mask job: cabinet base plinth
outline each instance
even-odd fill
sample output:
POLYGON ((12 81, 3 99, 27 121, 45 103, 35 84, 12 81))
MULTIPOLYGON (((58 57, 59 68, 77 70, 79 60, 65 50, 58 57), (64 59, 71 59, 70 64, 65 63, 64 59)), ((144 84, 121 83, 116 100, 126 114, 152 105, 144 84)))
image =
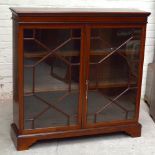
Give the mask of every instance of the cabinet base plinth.
POLYGON ((132 137, 140 137, 141 135, 141 124, 137 123, 139 124, 135 125, 135 127, 131 127, 129 126, 128 130, 127 128, 125 132, 132 137))
POLYGON ((104 127, 94 128, 82 129, 65 131, 51 132, 46 133, 26 134, 24 135, 18 134, 18 130, 15 124, 12 124, 11 127, 11 136, 14 143, 18 151, 19 150, 25 150, 27 149, 36 142, 40 140, 50 139, 75 137, 93 135, 102 134, 118 132, 124 132, 131 136, 132 137, 140 137, 141 135, 141 124, 137 123, 131 123, 133 124, 121 125, 110 126, 104 127))
POLYGON ((15 124, 11 124, 11 137, 17 150, 19 151, 23 150, 27 150, 31 145, 37 141, 38 140, 34 137, 36 136, 29 136, 31 135, 25 136, 27 135, 22 135, 18 134, 18 130, 15 124))

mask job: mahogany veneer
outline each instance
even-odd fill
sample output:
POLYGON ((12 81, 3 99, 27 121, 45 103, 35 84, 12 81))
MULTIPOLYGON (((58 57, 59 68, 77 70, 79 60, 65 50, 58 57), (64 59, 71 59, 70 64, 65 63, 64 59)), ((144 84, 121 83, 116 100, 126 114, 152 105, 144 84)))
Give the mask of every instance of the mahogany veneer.
POLYGON ((11 126, 11 135, 17 150, 25 150, 34 143, 40 140, 46 139, 72 137, 118 132, 125 132, 133 137, 137 137, 141 135, 141 126, 138 122, 143 63, 147 18, 150 13, 132 9, 75 9, 31 8, 10 8, 12 12, 13 26, 13 123, 11 126))

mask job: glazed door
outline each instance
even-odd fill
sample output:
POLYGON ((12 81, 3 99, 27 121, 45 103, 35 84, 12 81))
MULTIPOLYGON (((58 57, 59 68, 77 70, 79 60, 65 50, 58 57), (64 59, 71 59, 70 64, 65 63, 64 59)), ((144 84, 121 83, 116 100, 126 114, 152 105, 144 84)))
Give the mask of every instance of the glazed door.
POLYGON ((24 74, 24 129, 54 128, 61 129, 75 128, 80 127, 81 123, 80 104, 80 70, 82 66, 80 65, 81 47, 82 37, 81 33, 82 33, 81 27, 65 28, 67 27, 57 26, 53 28, 50 26, 48 27, 44 26, 43 28, 34 26, 30 28, 24 28, 23 36, 23 40, 24 74))
POLYGON ((135 119, 137 101, 137 97, 138 81, 140 57, 141 29, 139 28, 100 28, 94 27, 90 29, 90 45, 88 53, 89 57, 88 64, 88 76, 86 82, 86 99, 87 103, 86 114, 86 124, 91 126, 103 124, 110 122, 110 123, 126 121, 135 119))

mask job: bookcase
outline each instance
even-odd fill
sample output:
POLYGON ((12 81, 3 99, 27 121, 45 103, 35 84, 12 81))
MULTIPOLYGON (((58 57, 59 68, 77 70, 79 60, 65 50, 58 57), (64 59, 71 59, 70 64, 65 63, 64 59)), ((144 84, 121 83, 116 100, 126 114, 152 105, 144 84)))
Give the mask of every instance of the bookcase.
POLYGON ((13 122, 11 126, 11 136, 18 150, 22 150, 26 149, 34 143, 40 140, 46 139, 72 137, 117 132, 124 132, 134 137, 141 136, 141 126, 138 122, 143 63, 147 17, 151 13, 130 9, 65 9, 43 8, 10 8, 12 12, 13 26, 13 122))

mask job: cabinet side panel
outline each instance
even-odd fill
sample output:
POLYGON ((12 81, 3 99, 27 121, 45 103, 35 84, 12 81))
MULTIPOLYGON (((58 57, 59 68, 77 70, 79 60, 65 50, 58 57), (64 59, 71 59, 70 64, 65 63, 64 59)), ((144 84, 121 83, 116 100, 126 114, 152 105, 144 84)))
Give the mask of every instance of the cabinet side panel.
POLYGON ((14 19, 13 22, 13 121, 19 129, 19 101, 18 86, 18 53, 17 55, 18 51, 17 53, 18 42, 17 33, 18 35, 17 25, 18 25, 16 21, 14 19))
POLYGON ((141 91, 142 84, 143 70, 144 58, 145 46, 146 32, 146 25, 143 25, 142 29, 141 40, 141 48, 140 53, 141 51, 140 56, 139 71, 139 76, 138 91, 137 100, 136 115, 136 119, 138 122, 139 116, 140 105, 141 91))

